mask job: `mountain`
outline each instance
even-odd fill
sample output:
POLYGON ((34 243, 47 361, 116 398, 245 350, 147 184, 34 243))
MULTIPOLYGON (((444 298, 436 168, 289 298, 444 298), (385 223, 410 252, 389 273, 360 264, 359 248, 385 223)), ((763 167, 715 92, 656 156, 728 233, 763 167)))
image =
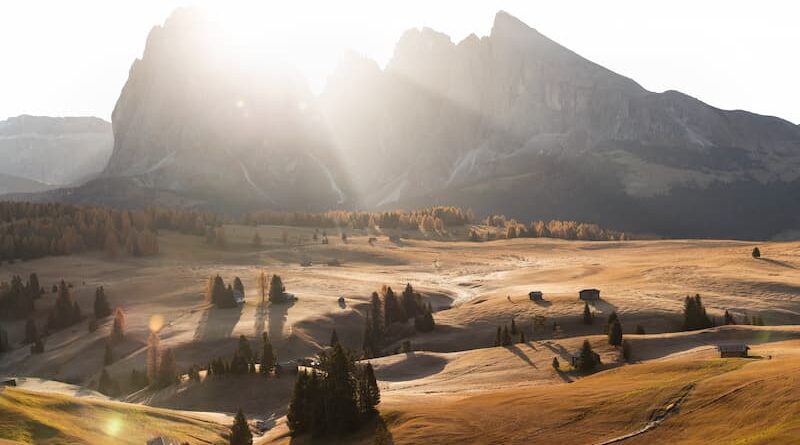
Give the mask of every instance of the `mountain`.
POLYGON ((302 77, 281 62, 247 50, 218 31, 213 20, 194 9, 181 9, 151 31, 142 59, 135 61, 113 113, 114 150, 102 177, 79 188, 46 193, 36 199, 56 199, 118 205, 195 205, 230 211, 263 207, 300 210, 343 208, 377 209, 445 204, 472 207, 478 214, 499 213, 519 219, 575 219, 621 230, 675 237, 769 238, 799 228, 795 197, 800 196, 800 127, 784 120, 741 111, 720 110, 679 92, 651 93, 632 80, 596 64, 563 47, 505 12, 498 13, 489 36, 470 36, 455 44, 449 36, 427 28, 408 30, 400 39, 386 68, 353 53, 345 56, 320 97, 313 96, 302 77))
POLYGON ((33 193, 51 189, 54 187, 31 179, 19 177, 2 173, 0 173, 0 195, 16 193, 33 193))
POLYGON ((115 139, 113 153, 103 174, 104 178, 123 178, 147 188, 180 194, 215 208, 254 207, 273 207, 318 210, 344 204, 349 200, 347 184, 339 169, 329 134, 315 105, 315 99, 302 76, 283 65, 246 52, 220 30, 212 19, 196 9, 179 9, 162 25, 151 29, 142 59, 134 62, 112 116, 115 139))
MULTIPOLYGON (((113 136, 111 124, 101 119, 93 117, 50 117, 22 115, 0 122, 0 163, 0 173, 52 185, 67 185, 82 181, 100 172, 105 168, 113 147, 113 136)), ((15 191, 35 191, 35 188, 15 191)))
POLYGON ((364 196, 366 207, 409 206, 438 202, 472 207, 480 213, 502 213, 519 218, 553 218, 591 221, 622 229, 676 236, 767 237, 797 224, 797 212, 792 204, 800 191, 800 127, 780 119, 739 111, 722 111, 676 91, 655 93, 566 49, 505 12, 499 12, 489 36, 479 38, 473 35, 456 44, 446 35, 427 28, 408 30, 398 42, 394 56, 383 71, 371 61, 350 54, 332 77, 320 100, 340 145, 349 155, 350 169, 363 173, 361 188, 372 191, 364 196))

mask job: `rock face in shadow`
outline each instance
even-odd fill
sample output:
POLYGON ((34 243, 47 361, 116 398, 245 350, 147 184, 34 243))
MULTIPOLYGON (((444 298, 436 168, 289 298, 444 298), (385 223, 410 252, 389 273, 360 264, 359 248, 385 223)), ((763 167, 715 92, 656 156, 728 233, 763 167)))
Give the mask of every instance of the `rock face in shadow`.
POLYGON ((367 207, 411 206, 442 202, 472 207, 481 212, 497 212, 521 218, 573 218, 636 231, 683 236, 765 237, 791 226, 794 215, 782 209, 800 189, 800 127, 780 119, 739 111, 722 111, 676 91, 651 93, 632 80, 594 63, 557 44, 505 12, 499 12, 490 35, 480 38, 473 35, 456 44, 448 36, 427 28, 405 32, 397 45, 394 56, 383 71, 373 62, 354 55, 345 58, 322 96, 323 109, 348 157, 351 170, 373 172, 358 177, 367 207), (769 194, 768 204, 753 196, 769 194), (751 215, 761 214, 760 227, 751 215))
MULTIPOLYGON (((274 57, 255 53, 217 31, 215 22, 193 9, 181 9, 150 33, 142 59, 135 62, 113 113, 114 149, 102 183, 48 197, 97 202, 96 190, 123 184, 134 200, 147 195, 157 206, 178 203, 224 209, 275 208, 301 210, 344 208, 376 209, 447 204, 473 208, 478 214, 501 213, 520 219, 575 219, 626 231, 684 237, 765 238, 796 227, 795 198, 800 192, 800 127, 777 118, 715 108, 677 91, 656 93, 565 48, 505 12, 498 12, 490 35, 453 42, 449 36, 427 28, 408 30, 399 40, 394 55, 385 68, 357 55, 346 55, 319 98, 310 93, 303 78, 274 57)), ((126 202, 127 191, 113 194, 113 206, 126 202)))
POLYGON ((113 154, 104 173, 106 177, 133 177, 144 187, 179 193, 205 202, 244 206, 283 207, 302 209, 320 209, 346 204, 349 193, 339 171, 330 140, 304 79, 280 61, 261 54, 249 53, 244 44, 233 40, 221 31, 211 18, 194 9, 179 9, 161 26, 156 26, 150 33, 142 59, 135 61, 112 115, 115 141, 113 154))

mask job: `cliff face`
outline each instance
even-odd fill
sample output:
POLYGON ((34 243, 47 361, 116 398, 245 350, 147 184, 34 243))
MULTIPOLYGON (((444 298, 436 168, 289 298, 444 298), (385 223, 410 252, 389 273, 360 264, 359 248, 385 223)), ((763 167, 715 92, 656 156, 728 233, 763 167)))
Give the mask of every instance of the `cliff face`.
POLYGON ((0 122, 0 173, 30 181, 16 181, 18 187, 12 188, 15 192, 40 190, 44 184, 57 185, 65 185, 80 181, 103 170, 110 156, 113 145, 113 136, 111 125, 102 119, 91 117, 69 117, 61 118, 23 115, 0 122), (29 187, 24 184, 37 184, 33 187, 29 187))
POLYGON ((539 218, 579 219, 625 230, 677 236, 767 237, 798 225, 793 203, 800 190, 800 127, 780 119, 738 111, 719 110, 678 92, 655 93, 564 48, 508 14, 499 12, 489 37, 470 36, 458 43, 432 29, 410 30, 402 36, 385 70, 374 62, 352 54, 345 57, 320 97, 313 97, 300 76, 280 64, 249 55, 215 31, 214 22, 192 10, 179 10, 161 27, 153 28, 142 59, 135 62, 113 114, 114 152, 104 173, 107 185, 124 179, 126 191, 134 187, 190 198, 193 205, 236 208, 269 207, 308 210, 348 207, 375 208, 448 204, 472 207, 479 213, 502 213, 522 219, 539 218))
POLYGON ((115 139, 114 150, 104 176, 134 178, 144 186, 181 193, 203 200, 223 200, 250 206, 271 206, 306 209, 322 208, 347 202, 348 192, 341 178, 330 140, 304 80, 295 73, 268 61, 247 59, 233 42, 226 40, 209 18, 194 10, 178 10, 160 27, 155 27, 150 33, 142 60, 135 61, 112 116, 115 139))
MULTIPOLYGON (((456 44, 445 35, 429 29, 407 31, 398 42, 394 56, 384 70, 356 56, 345 59, 322 96, 323 109, 344 151, 350 153, 351 169, 381 173, 362 176, 366 206, 418 205, 439 201, 470 206, 481 212, 502 212, 522 218, 574 218, 604 223, 631 230, 648 231, 685 236, 702 236, 723 233, 742 237, 757 227, 754 220, 731 225, 717 218, 741 218, 749 212, 777 211, 752 202, 732 206, 746 189, 748 194, 781 193, 774 199, 788 203, 800 177, 800 127, 780 119, 743 112, 719 110, 678 92, 655 93, 562 47, 506 13, 499 12, 490 35, 481 39, 473 35, 456 44), (679 220, 694 212, 698 219, 690 224, 679 220), (698 197, 710 202, 698 210, 698 197)), ((778 211, 781 224, 792 224, 794 212, 778 211)))

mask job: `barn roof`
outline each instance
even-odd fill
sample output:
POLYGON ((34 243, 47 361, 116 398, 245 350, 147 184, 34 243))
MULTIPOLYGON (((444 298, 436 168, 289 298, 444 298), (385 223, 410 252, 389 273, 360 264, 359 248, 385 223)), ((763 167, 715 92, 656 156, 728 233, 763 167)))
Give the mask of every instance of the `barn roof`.
POLYGON ((727 353, 728 352, 746 352, 751 348, 745 344, 725 344, 723 345, 718 345, 717 348, 719 352, 727 353))

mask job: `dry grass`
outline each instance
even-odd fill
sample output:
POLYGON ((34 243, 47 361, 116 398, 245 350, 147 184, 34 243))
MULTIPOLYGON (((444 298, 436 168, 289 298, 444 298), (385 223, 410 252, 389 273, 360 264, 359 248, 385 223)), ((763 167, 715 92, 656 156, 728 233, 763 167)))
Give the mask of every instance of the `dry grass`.
POLYGON ((0 393, 0 438, 23 443, 50 444, 143 444, 148 439, 162 435, 193 443, 223 443, 228 428, 200 417, 174 411, 113 402, 83 399, 64 395, 49 394, 9 388, 0 393))

